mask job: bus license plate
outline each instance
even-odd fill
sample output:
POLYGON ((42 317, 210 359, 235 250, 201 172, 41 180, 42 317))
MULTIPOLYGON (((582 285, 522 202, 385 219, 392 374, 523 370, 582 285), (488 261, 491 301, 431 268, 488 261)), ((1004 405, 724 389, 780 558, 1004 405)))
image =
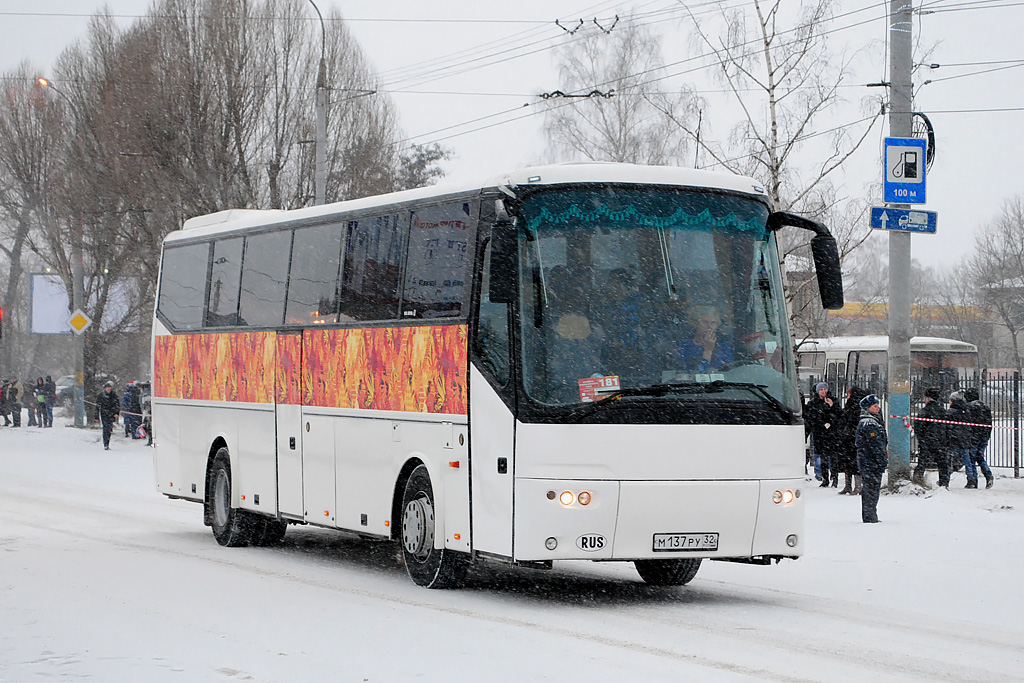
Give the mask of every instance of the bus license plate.
POLYGON ((718 550, 719 533, 664 533, 653 535, 653 551, 691 551, 718 550))

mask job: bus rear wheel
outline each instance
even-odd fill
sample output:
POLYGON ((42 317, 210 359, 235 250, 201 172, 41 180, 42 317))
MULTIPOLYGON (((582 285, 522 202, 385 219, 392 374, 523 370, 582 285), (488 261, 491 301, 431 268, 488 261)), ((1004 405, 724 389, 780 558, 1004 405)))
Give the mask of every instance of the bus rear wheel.
POLYGON ((435 548, 435 534, 434 497, 427 467, 420 465, 413 470, 406 484, 403 496, 401 524, 401 539, 405 565, 410 578, 418 585, 430 588, 454 588, 462 584, 468 567, 468 559, 463 554, 444 548, 435 548))
POLYGON ((211 525, 215 538, 220 545, 228 547, 241 547, 249 544, 258 525, 258 521, 252 513, 231 506, 232 495, 231 490, 232 484, 229 454, 227 448, 222 447, 217 451, 211 468, 209 481, 210 489, 209 500, 211 525))
POLYGON ((688 584, 696 575, 702 560, 698 559, 642 560, 635 560, 634 565, 639 575, 648 585, 661 586, 679 586, 688 584))

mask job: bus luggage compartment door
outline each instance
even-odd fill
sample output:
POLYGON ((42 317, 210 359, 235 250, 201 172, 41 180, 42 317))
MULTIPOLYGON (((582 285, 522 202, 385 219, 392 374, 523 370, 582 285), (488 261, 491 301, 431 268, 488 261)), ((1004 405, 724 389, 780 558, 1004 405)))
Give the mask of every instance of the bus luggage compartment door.
POLYGON ((302 338, 300 334, 277 334, 277 346, 275 395, 278 501, 278 510, 281 514, 301 519, 304 514, 302 438, 301 371, 302 338))

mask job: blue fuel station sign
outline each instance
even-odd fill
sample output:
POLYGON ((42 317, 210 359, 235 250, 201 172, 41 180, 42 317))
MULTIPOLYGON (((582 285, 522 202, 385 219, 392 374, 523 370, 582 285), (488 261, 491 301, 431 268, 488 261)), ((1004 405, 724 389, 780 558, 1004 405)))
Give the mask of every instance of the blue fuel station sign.
POLYGON ((884 203, 922 204, 926 202, 926 140, 917 138, 885 138, 884 151, 884 203))

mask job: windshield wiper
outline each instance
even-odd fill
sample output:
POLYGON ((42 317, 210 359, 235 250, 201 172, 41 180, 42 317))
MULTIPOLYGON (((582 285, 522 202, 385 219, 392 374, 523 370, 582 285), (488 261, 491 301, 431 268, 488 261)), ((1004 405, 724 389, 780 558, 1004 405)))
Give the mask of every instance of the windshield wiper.
POLYGON ((794 416, 795 412, 767 391, 767 385, 721 380, 716 380, 709 382, 689 382, 663 383, 640 387, 623 388, 608 394, 596 401, 582 404, 571 410, 566 418, 580 420, 623 397, 660 397, 670 393, 683 394, 710 393, 720 393, 729 388, 747 389, 753 392, 778 411, 790 417, 794 416))

